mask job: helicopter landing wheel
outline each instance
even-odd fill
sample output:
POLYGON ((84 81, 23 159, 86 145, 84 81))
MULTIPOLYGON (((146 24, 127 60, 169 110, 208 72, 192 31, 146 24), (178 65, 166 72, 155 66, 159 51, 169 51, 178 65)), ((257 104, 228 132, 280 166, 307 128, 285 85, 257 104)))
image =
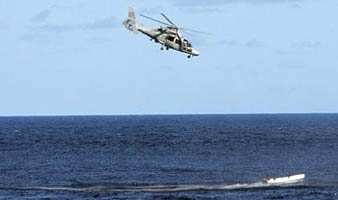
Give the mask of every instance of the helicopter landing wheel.
POLYGON ((166 50, 169 50, 169 47, 166 47, 166 50))
POLYGON ((191 55, 186 56, 189 58, 191 58, 191 55))
POLYGON ((162 46, 161 48, 162 52, 164 49, 162 46))

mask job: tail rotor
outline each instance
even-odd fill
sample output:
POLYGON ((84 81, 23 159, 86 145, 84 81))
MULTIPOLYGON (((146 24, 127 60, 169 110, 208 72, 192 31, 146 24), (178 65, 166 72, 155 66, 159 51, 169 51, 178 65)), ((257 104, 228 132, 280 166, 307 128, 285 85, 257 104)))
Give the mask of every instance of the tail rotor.
POLYGON ((128 19, 126 19, 123 23, 123 24, 127 29, 131 31, 135 34, 139 33, 138 32, 137 22, 136 20, 135 9, 133 7, 129 7, 128 14, 128 19))

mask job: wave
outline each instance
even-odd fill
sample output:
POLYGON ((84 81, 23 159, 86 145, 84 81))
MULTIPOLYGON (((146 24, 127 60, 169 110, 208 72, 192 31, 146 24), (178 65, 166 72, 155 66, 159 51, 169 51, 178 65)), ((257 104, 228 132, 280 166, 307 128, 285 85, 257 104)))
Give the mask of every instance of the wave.
POLYGON ((123 186, 119 185, 103 186, 98 185, 94 186, 87 186, 83 187, 79 186, 77 187, 73 186, 51 187, 38 186, 34 187, 22 187, 16 188, 4 187, 0 187, 1 190, 33 190, 56 191, 63 191, 86 192, 143 192, 166 193, 176 192, 199 191, 203 191, 222 190, 226 191, 237 190, 264 189, 289 188, 310 188, 315 186, 304 185, 300 184, 283 184, 279 185, 273 184, 268 184, 261 182, 254 183, 243 184, 223 185, 157 185, 135 186, 129 186, 127 185, 123 186))

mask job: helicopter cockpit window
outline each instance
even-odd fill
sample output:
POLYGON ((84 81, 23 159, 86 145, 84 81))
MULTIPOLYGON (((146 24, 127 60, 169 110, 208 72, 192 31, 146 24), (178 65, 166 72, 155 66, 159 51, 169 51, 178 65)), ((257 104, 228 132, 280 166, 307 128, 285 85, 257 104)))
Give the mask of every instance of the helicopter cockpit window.
POLYGON ((187 47, 192 47, 191 43, 187 40, 185 38, 184 41, 187 45, 187 47))
POLYGON ((166 39, 169 41, 174 42, 174 39, 176 39, 172 36, 168 36, 166 39))

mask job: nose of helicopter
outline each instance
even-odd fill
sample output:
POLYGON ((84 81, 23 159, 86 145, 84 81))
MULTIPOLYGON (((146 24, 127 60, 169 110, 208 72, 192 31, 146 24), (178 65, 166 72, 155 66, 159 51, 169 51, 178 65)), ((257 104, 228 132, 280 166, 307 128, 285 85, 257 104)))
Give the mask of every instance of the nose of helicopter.
POLYGON ((193 56, 199 56, 200 54, 196 49, 192 49, 192 52, 193 56))

